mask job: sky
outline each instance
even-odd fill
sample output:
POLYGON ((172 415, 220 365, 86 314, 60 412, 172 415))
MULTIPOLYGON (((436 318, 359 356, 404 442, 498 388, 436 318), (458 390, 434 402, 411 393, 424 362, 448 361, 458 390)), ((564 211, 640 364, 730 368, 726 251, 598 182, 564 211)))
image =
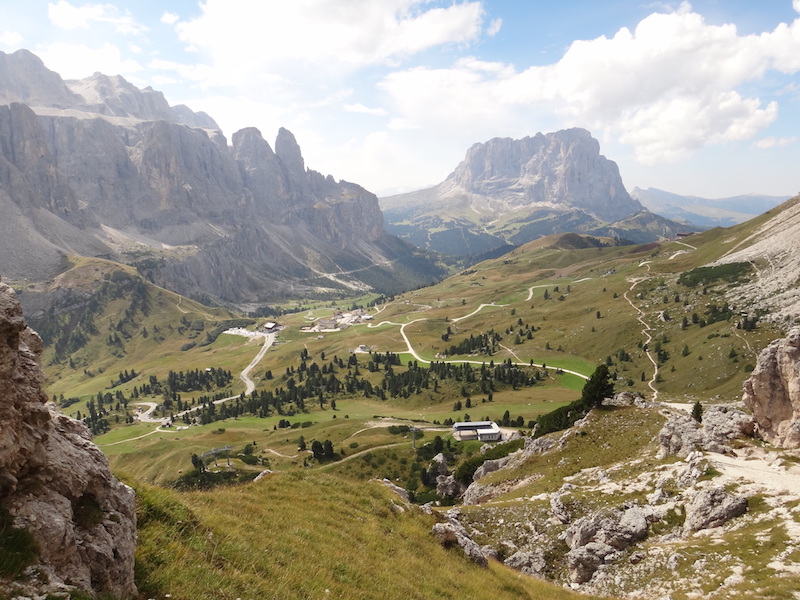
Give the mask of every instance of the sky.
POLYGON ((299 142, 308 168, 362 185, 380 196, 433 186, 453 171, 471 145, 497 137, 521 138, 571 127, 586 128, 599 140, 602 154, 617 163, 627 189, 654 187, 680 194, 717 198, 750 193, 791 196, 800 192, 800 0, 706 0, 663 2, 624 0, 158 0, 121 0, 105 3, 29 0, 0 3, 0 51, 30 50, 65 79, 81 79, 96 72, 122 76, 137 87, 161 90, 171 105, 183 104, 214 117, 228 139, 242 127, 257 127, 272 146, 280 126, 291 130, 299 142))

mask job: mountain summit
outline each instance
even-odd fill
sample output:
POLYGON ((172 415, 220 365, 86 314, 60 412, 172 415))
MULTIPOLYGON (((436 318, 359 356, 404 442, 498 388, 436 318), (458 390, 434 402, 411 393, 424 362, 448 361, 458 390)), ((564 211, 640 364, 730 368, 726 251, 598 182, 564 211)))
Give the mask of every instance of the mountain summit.
POLYGON ((381 199, 389 230, 419 245, 454 254, 478 253, 505 244, 520 244, 548 234, 578 231, 642 241, 654 240, 659 234, 647 231, 655 221, 657 230, 666 226, 670 234, 678 224, 660 222, 658 218, 645 212, 646 225, 641 224, 643 206, 629 195, 624 186, 616 163, 601 155, 599 142, 585 129, 574 128, 520 139, 498 138, 473 145, 467 152, 465 158, 443 182, 433 188, 381 199), (639 224, 624 223, 636 214, 639 224))
POLYGON ((474 144, 468 151, 464 159, 442 185, 444 193, 453 196, 463 193, 471 195, 471 206, 478 208, 482 199, 486 204, 484 210, 498 209, 514 210, 530 206, 548 206, 582 210, 602 220, 615 221, 642 210, 643 206, 631 198, 625 189, 616 164, 600 154, 599 142, 585 129, 576 128, 514 140, 509 138, 495 138, 483 143, 474 144))
POLYGON ((50 278, 64 266, 64 256, 101 256, 137 265, 155 283, 204 301, 244 304, 344 290, 394 292, 428 282, 440 274, 439 269, 404 242, 385 232, 377 197, 360 186, 308 169, 293 133, 281 127, 273 150, 255 127, 235 132, 230 146, 212 118, 182 106, 170 107, 162 94, 150 88, 138 89, 121 77, 97 74, 82 80, 64 81, 28 51, 0 55, 0 215, 3 221, 0 239, 0 262, 6 277, 36 281, 50 278))

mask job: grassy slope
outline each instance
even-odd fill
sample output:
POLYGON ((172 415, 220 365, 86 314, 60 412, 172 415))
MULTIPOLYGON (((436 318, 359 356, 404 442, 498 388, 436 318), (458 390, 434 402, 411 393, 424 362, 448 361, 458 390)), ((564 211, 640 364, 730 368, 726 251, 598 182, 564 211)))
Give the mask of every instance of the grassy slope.
MULTIPOLYGON (((230 444, 237 449, 252 440, 273 468, 290 470, 261 483, 206 493, 179 494, 139 485, 142 510, 141 585, 150 596, 169 593, 176 597, 310 597, 329 593, 343 597, 394 597, 557 597, 567 597, 562 590, 534 591, 530 580, 493 565, 487 573, 468 565, 461 556, 427 542, 431 523, 421 516, 391 513, 385 492, 355 480, 382 473, 378 459, 385 454, 393 469, 409 452, 410 440, 365 428, 374 415, 434 419, 464 415, 451 410, 458 391, 450 388, 439 396, 380 402, 357 398, 337 399, 338 411, 316 411, 291 419, 314 421, 310 429, 274 430, 278 417, 240 419, 103 447, 115 467, 148 481, 167 482, 189 466, 189 453, 230 444), (346 477, 300 471, 304 456, 295 449, 299 434, 307 439, 330 439, 348 455, 374 451, 368 467, 359 464, 360 456, 333 469, 346 477)), ((658 387, 662 399, 732 400, 739 397, 746 365, 778 332, 764 324, 754 332, 737 331, 729 321, 680 329, 680 316, 703 312, 709 302, 722 303, 721 287, 690 290, 676 284, 677 275, 714 259, 748 235, 756 223, 725 230, 713 230, 688 240, 694 251, 677 242, 658 246, 572 250, 553 249, 539 240, 502 258, 480 264, 438 285, 398 296, 374 316, 373 329, 361 324, 342 332, 317 334, 299 332, 307 314, 288 315, 279 320, 288 327, 257 370, 281 373, 305 347, 317 361, 322 354, 345 356, 360 343, 378 352, 407 350, 398 325, 418 321, 405 329, 418 353, 429 358, 471 334, 516 327, 520 319, 536 328, 533 339, 514 344, 515 334, 504 334, 503 348, 495 356, 461 356, 454 359, 535 361, 588 373, 609 355, 619 375, 618 387, 651 395, 646 382, 654 375, 651 363, 640 347, 643 338, 636 312, 623 298, 635 279, 642 279, 629 295, 669 351, 658 387), (622 347, 632 358, 622 363, 613 355, 622 347), (440 338, 449 325, 453 331, 450 344, 440 338), (672 315, 669 322, 657 317, 665 309, 672 315)), ((222 365, 237 373, 256 353, 255 345, 225 335, 209 347, 180 351, 187 338, 175 330, 181 317, 211 321, 230 315, 193 304, 155 287, 151 292, 154 310, 142 325, 165 333, 162 342, 131 336, 120 359, 103 350, 105 331, 84 353, 77 353, 75 370, 63 364, 48 366, 52 393, 92 394, 105 389, 107 374, 134 368, 145 376, 183 369, 222 365), (81 373, 84 365, 106 373, 91 378, 81 373)), ((589 437, 590 446, 567 451, 567 463, 530 465, 546 476, 518 492, 525 495, 547 490, 545 483, 594 464, 608 465, 638 451, 651 442, 658 420, 648 424, 620 422, 589 437), (608 456, 593 451, 596 447, 632 439, 636 440, 608 456), (608 431, 627 433, 608 438, 608 431)), ((495 395, 493 404, 478 403, 471 411, 473 418, 498 417, 505 408, 530 420, 547 408, 577 398, 581 380, 551 373, 549 384, 495 395)), ((136 425, 104 435, 98 442, 110 444, 148 431, 150 426, 136 425)), ((330 306, 313 307, 314 318, 330 313, 330 306)), ((114 312, 107 312, 105 328, 111 326, 114 312)))
POLYGON ((392 508, 392 493, 375 483, 357 483, 324 474, 296 472, 271 476, 259 482, 208 493, 179 494, 147 486, 138 486, 140 531, 140 544, 137 555, 137 582, 143 597, 165 597, 192 600, 228 598, 256 599, 335 598, 359 599, 454 598, 562 599, 578 597, 572 593, 518 573, 493 562, 487 570, 470 564, 459 549, 444 549, 429 535, 435 517, 422 515, 417 509, 400 513, 392 508))
MULTIPOLYGON (((711 261, 744 239, 765 216, 749 224, 706 232, 681 243, 635 247, 568 249, 556 248, 557 237, 535 241, 503 257, 482 263, 437 285, 399 296, 373 313, 374 321, 339 332, 319 334, 299 331, 311 319, 332 314, 331 304, 314 306, 312 311, 283 316, 280 321, 287 326, 253 375, 257 379, 269 368, 277 379, 258 383, 262 388, 283 385, 280 376, 288 365, 297 366, 300 349, 306 348, 314 361, 348 356, 351 349, 363 343, 375 352, 404 352, 407 347, 399 331, 402 324, 417 353, 429 360, 460 340, 492 329, 503 334, 499 350, 494 356, 453 356, 450 360, 533 361, 589 374, 599 362, 610 360, 618 375, 617 388, 653 396, 648 384, 655 372, 641 346, 645 340, 636 312, 625 299, 625 292, 642 311, 654 337, 670 353, 655 384, 662 400, 711 402, 736 399, 758 352, 780 333, 764 323, 753 333, 736 330, 733 321, 722 321, 703 327, 691 325, 682 331, 681 319, 696 312, 703 316, 708 303, 724 304, 721 291, 727 284, 710 288, 705 296, 700 288, 690 289, 675 283, 679 274, 711 261), (522 336, 519 345, 509 328, 519 329, 519 321, 534 327, 533 340, 522 336), (622 348, 631 358, 621 362, 616 355, 622 348), (440 338, 450 326, 452 333, 447 343, 440 338), (668 322, 658 317, 665 309, 671 315, 668 322)), ((353 442, 340 431, 322 432, 326 422, 346 416, 362 423, 376 415, 432 421, 448 418, 498 418, 507 410, 528 420, 576 397, 583 381, 576 377, 558 376, 551 370, 546 385, 494 394, 494 403, 484 403, 485 395, 473 395, 473 408, 454 414, 453 403, 461 398, 456 385, 442 386, 440 392, 382 402, 360 398, 337 398, 337 412, 316 410, 296 420, 310 420, 318 424, 303 433, 307 442, 330 437, 336 447, 353 442)), ((132 447, 104 447, 118 466, 151 481, 171 478, 184 468, 188 452, 224 443, 238 444, 238 437, 251 437, 261 445, 280 444, 282 454, 292 455, 299 431, 271 433, 278 416, 252 423, 225 422, 207 427, 228 429, 225 435, 211 439, 200 430, 148 438, 132 447)), ((126 357, 106 369, 115 373, 125 365, 142 371, 140 378, 174 369, 224 365, 237 373, 257 351, 255 345, 231 336, 221 336, 213 346, 181 352, 186 339, 173 331, 182 316, 173 294, 155 289, 153 318, 162 332, 173 326, 172 335, 160 344, 139 340, 126 357)), ((62 364, 52 390, 67 389, 77 381, 90 394, 108 383, 91 381, 62 364)), ((181 301, 190 319, 210 319, 209 309, 181 301)), ((121 439, 113 433, 98 440, 102 444, 121 439)), ((138 434, 140 425, 130 429, 138 434)))

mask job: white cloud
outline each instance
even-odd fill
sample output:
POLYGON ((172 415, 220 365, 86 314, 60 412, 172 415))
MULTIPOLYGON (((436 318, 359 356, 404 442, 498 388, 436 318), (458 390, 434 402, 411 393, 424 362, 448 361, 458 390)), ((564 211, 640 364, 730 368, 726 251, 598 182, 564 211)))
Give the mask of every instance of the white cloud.
POLYGON ((344 110, 348 112, 364 114, 375 116, 385 116, 388 114, 386 110, 382 108, 371 108, 364 105, 360 103, 350 104, 344 105, 344 110))
POLYGON ((491 37, 495 36, 500 31, 503 22, 501 18, 497 18, 491 22, 487 30, 487 34, 491 37))
POLYGON ((792 144, 798 139, 795 137, 783 137, 777 138, 772 136, 755 141, 753 145, 754 148, 759 149, 768 149, 776 147, 784 147, 792 144))
POLYGON ((160 20, 163 23, 171 25, 176 23, 179 19, 179 15, 174 13, 168 12, 164 12, 160 20))
POLYGON ((710 26, 684 2, 676 12, 653 14, 642 20, 633 32, 623 27, 614 37, 574 42, 557 63, 518 71, 509 65, 464 59, 447 69, 415 68, 388 74, 380 84, 399 118, 438 131, 458 131, 467 126, 474 132, 487 122, 498 135, 515 123, 534 122, 537 115, 557 114, 563 126, 586 126, 598 135, 611 134, 620 141, 633 146, 638 160, 648 164, 682 159, 701 147, 731 141, 751 140, 777 118, 777 104, 742 95, 739 89, 757 83, 772 68, 789 75, 800 71, 800 19, 760 35, 739 36, 734 25, 710 26))
POLYGON ((117 32, 126 35, 140 35, 148 31, 147 27, 136 23, 130 14, 120 14, 115 6, 108 4, 88 4, 78 7, 71 4, 65 0, 59 0, 56 4, 48 3, 48 16, 51 22, 56 26, 63 29, 87 29, 91 27, 92 22, 108 23, 113 25, 117 32))
POLYGON ((106 43, 97 48, 92 48, 79 44, 55 43, 41 48, 37 48, 36 53, 42 60, 48 68, 57 72, 65 79, 80 79, 91 75, 95 72, 99 72, 109 75, 128 75, 142 71, 142 67, 137 61, 123 59, 120 49, 110 43, 106 43))
POLYGON ((17 48, 21 46, 23 42, 23 38, 21 34, 13 31, 3 31, 0 35, 0 44, 7 47, 12 48, 17 48))
POLYGON ((479 2, 472 1, 432 8, 430 0, 351 0, 344 2, 337 0, 298 0, 280 3, 257 0, 241 0, 233 4, 227 0, 209 0, 201 5, 203 13, 200 17, 176 25, 181 41, 209 60, 225 80, 244 78, 244 74, 262 70, 289 71, 301 78, 304 71, 314 70, 317 75, 374 64, 387 64, 442 44, 466 44, 480 37, 484 9, 479 2))

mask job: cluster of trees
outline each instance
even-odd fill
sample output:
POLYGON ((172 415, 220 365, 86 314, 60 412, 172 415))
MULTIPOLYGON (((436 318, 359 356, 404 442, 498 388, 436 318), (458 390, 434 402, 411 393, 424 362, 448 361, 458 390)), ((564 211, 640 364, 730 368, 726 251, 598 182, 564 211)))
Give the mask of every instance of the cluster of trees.
POLYGON ((126 368, 126 370, 120 372, 117 379, 110 382, 110 387, 113 388, 128 382, 140 375, 133 369, 129 372, 126 368))
MULTIPOLYGON (((472 334, 467 338, 456 344, 452 345, 442 353, 449 356, 458 355, 466 355, 480 353, 490 356, 494 354, 497 350, 497 344, 503 339, 501 334, 490 330, 486 333, 476 335, 472 334)), ((449 341, 450 329, 448 326, 448 332, 441 337, 445 341, 449 341)))
POLYGON ((184 372, 169 371, 166 380, 160 380, 154 375, 150 375, 147 383, 143 383, 139 386, 133 386, 133 397, 137 398, 141 396, 163 396, 165 400, 177 401, 179 393, 203 391, 208 392, 215 388, 223 388, 229 386, 233 379, 232 371, 219 368, 211 368, 204 370, 196 369, 184 372))
POLYGON ((68 295, 54 305, 41 317, 31 320, 32 326, 38 331, 46 346, 54 346, 54 362, 59 363, 68 359, 71 355, 85 346, 91 338, 99 333, 96 321, 110 301, 124 297, 130 300, 121 320, 112 325, 112 332, 109 336, 110 345, 123 348, 123 339, 131 335, 128 329, 135 325, 137 315, 147 316, 151 308, 151 302, 146 284, 142 278, 118 269, 110 274, 105 274, 102 282, 88 301, 82 297, 79 300, 68 295))
POLYGON ((584 386, 582 390, 581 398, 565 406, 559 408, 538 418, 534 437, 539 437, 549 433, 566 429, 583 417, 593 408, 599 407, 604 399, 613 396, 614 390, 613 377, 606 364, 600 364, 584 386))
POLYGON ((334 451, 332 442, 328 439, 327 439, 322 442, 315 440, 311 443, 311 451, 314 458, 321 462, 335 460, 337 456, 334 451))
POLYGON ((322 408, 336 409, 336 397, 341 394, 357 394, 382 400, 399 397, 406 398, 428 391, 436 392, 444 381, 453 381, 461 384, 462 393, 465 397, 472 393, 490 394, 500 387, 509 386, 515 389, 534 385, 543 377, 541 372, 513 365, 510 359, 498 364, 491 361, 480 366, 435 362, 427 367, 421 366, 415 361, 407 363, 407 369, 400 370, 401 361, 395 353, 369 354, 365 365, 369 374, 383 372, 381 382, 373 382, 361 372, 364 365, 358 361, 358 355, 352 353, 346 361, 336 356, 320 365, 304 351, 300 356, 299 366, 289 366, 283 376, 283 384, 275 389, 255 391, 248 396, 242 396, 220 407, 202 403, 187 417, 205 423, 232 417, 252 415, 264 418, 276 413, 282 416, 292 416, 309 411, 311 402, 322 408))

